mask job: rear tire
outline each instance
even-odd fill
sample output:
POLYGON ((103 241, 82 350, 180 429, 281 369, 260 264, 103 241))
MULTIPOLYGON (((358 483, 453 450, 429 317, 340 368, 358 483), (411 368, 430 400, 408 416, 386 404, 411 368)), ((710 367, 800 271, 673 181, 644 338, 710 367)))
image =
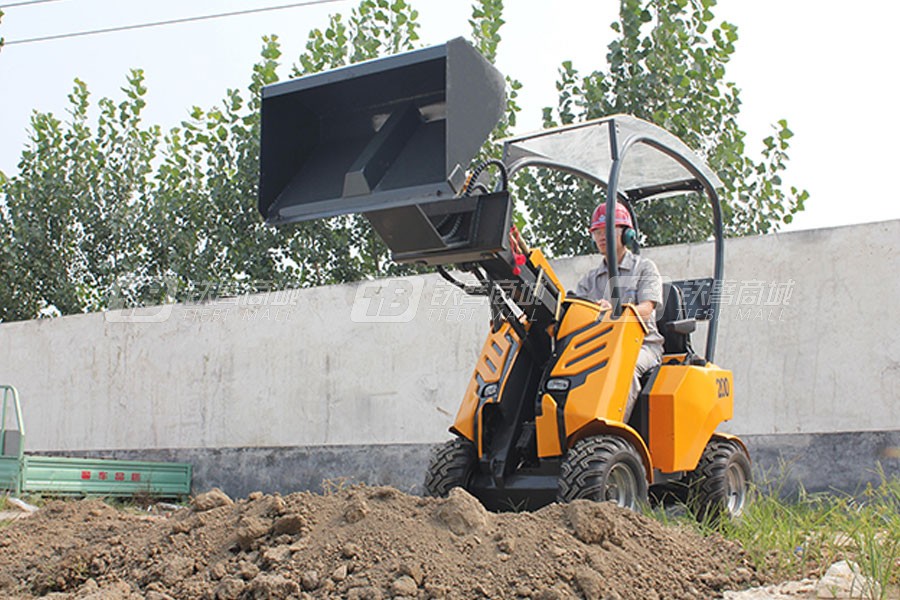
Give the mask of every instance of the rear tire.
POLYGON ((471 441, 461 438, 456 438, 446 442, 436 449, 431 459, 426 476, 424 486, 426 496, 437 497, 446 497, 451 489, 455 487, 461 487, 466 488, 472 475, 477 457, 474 445, 471 441))
POLYGON ((741 516, 749 500, 751 477, 750 461, 745 449, 735 442, 714 437, 707 445, 696 469, 688 477, 688 504, 700 522, 715 521, 722 517, 737 518, 741 516))
POLYGON ((562 464, 559 479, 557 499, 561 502, 569 502, 576 499, 588 499, 598 501, 611 501, 624 508, 636 510, 647 501, 648 486, 645 467, 641 458, 632 445, 623 438, 612 435, 598 435, 579 440, 568 452, 562 464))

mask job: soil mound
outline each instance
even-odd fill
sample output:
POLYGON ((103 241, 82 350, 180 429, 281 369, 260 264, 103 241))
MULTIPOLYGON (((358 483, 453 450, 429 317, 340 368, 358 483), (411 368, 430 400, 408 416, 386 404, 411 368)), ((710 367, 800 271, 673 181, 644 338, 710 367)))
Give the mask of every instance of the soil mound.
POLYGON ((0 597, 26 599, 40 596, 92 600, 200 598, 214 600, 307 598, 388 599, 452 599, 499 598, 635 600, 718 597, 724 591, 760 583, 740 547, 717 537, 705 538, 685 529, 670 527, 612 505, 578 501, 568 505, 552 505, 533 513, 488 514, 466 491, 454 490, 447 499, 419 498, 388 488, 360 486, 325 495, 298 493, 287 496, 255 494, 237 502, 216 491, 196 497, 191 507, 160 516, 139 515, 113 508, 97 500, 51 502, 34 515, 0 528, 0 597))

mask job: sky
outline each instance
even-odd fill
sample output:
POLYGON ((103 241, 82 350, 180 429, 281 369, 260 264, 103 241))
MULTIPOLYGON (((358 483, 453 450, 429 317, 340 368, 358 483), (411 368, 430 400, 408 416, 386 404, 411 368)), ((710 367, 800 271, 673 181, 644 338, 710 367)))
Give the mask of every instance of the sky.
MULTIPOLYGON (((810 191, 807 207, 784 231, 835 226, 900 218, 900 202, 877 174, 894 171, 897 153, 890 141, 900 138, 900 121, 892 117, 898 85, 884 67, 900 56, 900 40, 894 28, 900 16, 900 3, 872 1, 721 0, 715 14, 738 26, 737 50, 725 76, 741 88, 742 110, 739 122, 748 135, 748 149, 755 157, 774 122, 785 117, 794 134, 785 182, 810 191)), ((227 88, 245 88, 265 34, 277 34, 282 44, 282 78, 304 47, 309 29, 326 26, 329 13, 349 13, 359 0, 340 0, 289 9, 123 32, 7 46, 0 50, 0 171, 13 175, 26 139, 31 111, 50 111, 63 119, 74 78, 85 80, 94 102, 103 96, 118 99, 130 68, 143 68, 148 89, 145 120, 168 128, 179 124, 196 104, 207 109, 221 101, 227 88)), ((604 68, 611 23, 617 16, 618 0, 507 0, 497 67, 524 84, 517 134, 540 128, 541 108, 556 103, 555 83, 560 62, 570 60, 582 73, 604 68)), ((289 4, 291 0, 128 0, 53 0, 3 9, 0 33, 8 42, 34 37, 289 4)), ((411 0, 420 13, 422 43, 430 46, 469 33, 470 3, 466 0, 411 0)), ((0 7, 20 0, 0 0, 0 7)))

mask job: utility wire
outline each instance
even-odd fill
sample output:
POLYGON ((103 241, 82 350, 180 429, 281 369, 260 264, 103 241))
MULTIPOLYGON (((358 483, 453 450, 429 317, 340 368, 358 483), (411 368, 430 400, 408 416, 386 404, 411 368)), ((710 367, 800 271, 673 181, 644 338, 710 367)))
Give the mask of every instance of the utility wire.
POLYGON ((0 10, 7 8, 14 7, 25 6, 35 4, 45 3, 49 2, 60 1, 58 0, 30 0, 28 1, 24 1, 11 3, 0 5, 0 10))
MULTIPOLYGON (((18 40, 4 41, 4 47, 8 46, 78 37, 146 28, 185 23, 221 18, 307 6, 340 2, 346 0, 309 0, 302 2, 297 2, 289 4, 206 15, 139 24, 112 27, 108 28, 30 38, 18 40)), ((39 1, 55 1, 53 0, 35 0, 39 1)))

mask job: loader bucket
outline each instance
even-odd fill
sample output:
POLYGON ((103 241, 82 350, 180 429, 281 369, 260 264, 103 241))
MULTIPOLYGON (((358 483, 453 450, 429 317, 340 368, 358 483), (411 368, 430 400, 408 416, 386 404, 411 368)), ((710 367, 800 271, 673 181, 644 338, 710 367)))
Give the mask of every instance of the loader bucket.
MULTIPOLYGON (((505 108, 504 77, 461 37, 440 45, 358 64, 269 86, 262 93, 259 210, 268 224, 281 224, 351 213, 368 214, 392 209, 418 216, 413 207, 453 199, 463 182, 465 169, 498 122, 505 108)), ((390 230, 395 246, 407 254, 436 244, 433 231, 412 231, 406 236, 396 219, 382 217, 378 221, 390 230)))

